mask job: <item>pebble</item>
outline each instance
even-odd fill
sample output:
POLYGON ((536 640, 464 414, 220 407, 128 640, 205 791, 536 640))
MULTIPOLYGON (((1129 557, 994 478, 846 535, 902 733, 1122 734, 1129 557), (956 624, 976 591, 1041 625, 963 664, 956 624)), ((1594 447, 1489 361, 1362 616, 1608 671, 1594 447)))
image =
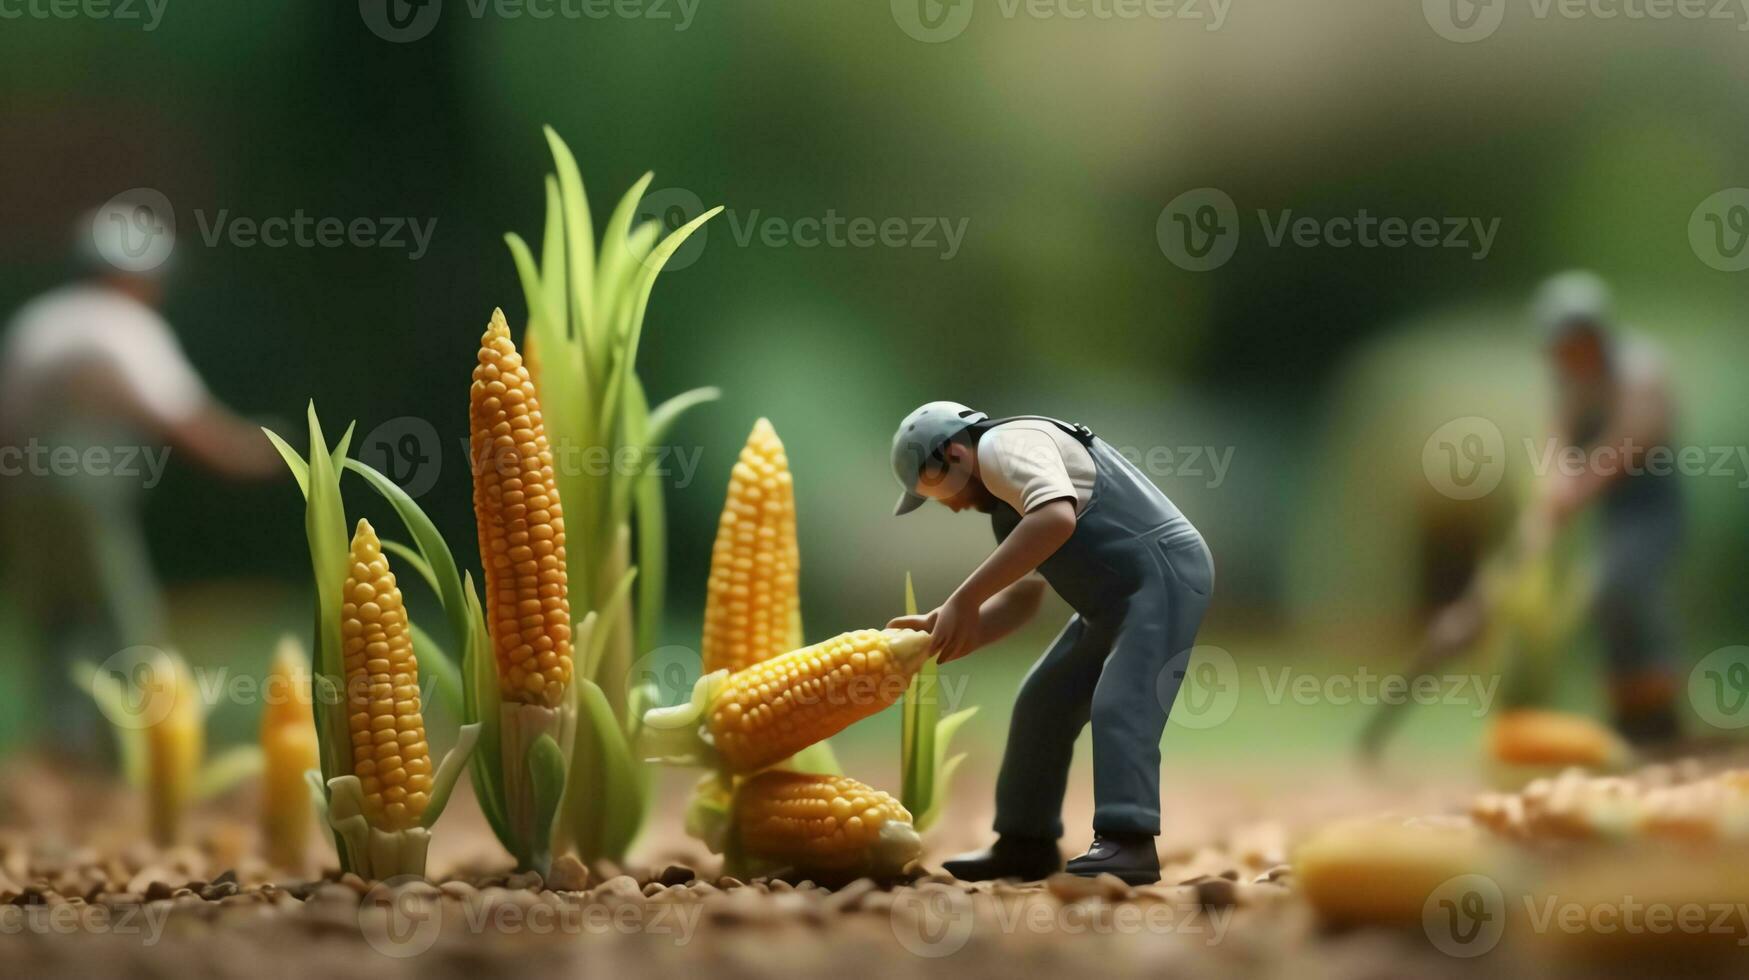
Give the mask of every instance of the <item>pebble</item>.
POLYGON ((1046 887, 1049 892, 1063 902, 1073 902, 1102 895, 1105 889, 1097 879, 1091 879, 1063 872, 1059 872, 1050 876, 1046 881, 1046 887))
POLYGON ((510 875, 504 882, 504 887, 514 890, 520 890, 539 891, 544 887, 544 882, 541 875, 534 871, 525 871, 510 875))
POLYGON ((588 870, 577 857, 568 854, 560 857, 553 862, 546 883, 547 887, 559 892, 579 892, 588 890, 590 879, 588 870))
POLYGON ((856 909, 867 895, 877 890, 876 883, 867 877, 856 880, 830 894, 824 901, 824 909, 828 912, 836 913, 850 911, 856 909))
POLYGON ((608 879, 604 883, 593 890, 592 897, 598 900, 613 898, 624 900, 634 900, 643 898, 643 894, 637 880, 627 875, 618 875, 608 879))
POLYGON ((716 883, 719 888, 727 890, 745 887, 745 883, 733 876, 724 875, 718 878, 716 883))
POLYGON ((694 880, 696 875, 693 869, 684 865, 672 864, 662 870, 656 881, 666 886, 684 885, 694 880))

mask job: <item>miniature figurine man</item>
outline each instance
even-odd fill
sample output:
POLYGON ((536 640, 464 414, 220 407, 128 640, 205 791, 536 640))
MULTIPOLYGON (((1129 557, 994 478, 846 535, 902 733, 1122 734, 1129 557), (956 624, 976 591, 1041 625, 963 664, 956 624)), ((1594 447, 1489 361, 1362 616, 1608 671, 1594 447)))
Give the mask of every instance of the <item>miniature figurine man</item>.
POLYGON ((1212 591, 1213 561, 1198 531, 1142 472, 1086 427, 1033 415, 995 420, 955 402, 926 403, 903 420, 894 437, 891 464, 904 491, 895 512, 904 515, 932 499, 957 512, 970 508, 990 515, 998 546, 942 605, 925 615, 897 618, 889 625, 927 630, 942 664, 964 656, 1014 631, 1035 615, 1047 582, 1076 612, 1025 678, 1016 701, 996 791, 995 842, 990 848, 948 860, 943 866, 961 880, 1039 879, 1063 868, 1057 842, 1074 742, 1085 725, 1093 725, 1095 809, 1093 846, 1066 869, 1083 877, 1109 872, 1130 883, 1152 883, 1160 878, 1154 838, 1160 833, 1160 740, 1212 591))
POLYGON ((1593 608, 1606 652, 1614 724, 1627 739, 1641 744, 1667 741, 1681 734, 1676 705, 1678 688, 1673 660, 1678 637, 1668 580, 1679 556, 1684 520, 1681 486, 1674 464, 1675 408, 1663 356, 1647 339, 1616 325, 1610 288, 1595 274, 1575 270, 1549 279, 1536 296, 1535 313, 1556 386, 1555 440, 1561 450, 1583 449, 1589 464, 1580 468, 1556 468, 1527 519, 1524 532, 1533 547, 1544 547, 1554 531, 1588 509, 1598 511, 1599 574, 1593 608))

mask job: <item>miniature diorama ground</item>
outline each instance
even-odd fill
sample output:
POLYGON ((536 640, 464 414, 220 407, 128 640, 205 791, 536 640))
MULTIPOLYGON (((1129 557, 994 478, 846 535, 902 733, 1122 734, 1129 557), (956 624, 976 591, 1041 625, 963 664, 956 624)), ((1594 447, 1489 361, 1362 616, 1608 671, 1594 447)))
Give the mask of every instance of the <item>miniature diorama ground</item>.
MULTIPOLYGON (((1384 768, 1365 771, 1352 762, 1353 738, 1370 709, 1321 682, 1299 697, 1281 685, 1290 677, 1353 677, 1355 660, 1264 635, 1220 637, 1237 664, 1238 694, 1213 725, 1170 725, 1164 742, 1162 882, 1154 887, 1060 877, 1032 884, 962 884, 939 871, 944 856, 988 843, 993 787, 1010 700, 1029 651, 1049 638, 1043 628, 947 671, 943 696, 983 709, 956 748, 969 752, 942 820, 925 834, 925 853, 903 880, 838 883, 724 877, 721 860, 684 835, 682 813, 695 772, 663 771, 654 780, 652 817, 625 867, 557 862, 548 878, 514 873, 464 786, 434 836, 429 881, 371 884, 334 871, 332 852, 317 838, 300 873, 269 868, 259 855, 253 789, 247 785, 193 814, 181 846, 162 850, 144 843, 142 806, 109 772, 72 766, 41 750, 13 755, 0 774, 0 968, 5 975, 432 976, 471 974, 654 976, 708 971, 712 976, 1074 975, 1093 969, 1106 976, 1451 976, 1525 968, 1636 972, 1644 964, 1546 961, 1510 942, 1474 959, 1447 956, 1420 927, 1333 929, 1323 924, 1299 891, 1290 861, 1293 843, 1311 829, 1352 815, 1461 815, 1482 787, 1476 705, 1448 702, 1419 710, 1384 768)), ((892 710, 833 739, 846 770, 878 787, 897 782, 897 712, 892 710)), ((1064 812, 1066 854, 1088 843, 1092 801, 1084 738, 1064 812)))

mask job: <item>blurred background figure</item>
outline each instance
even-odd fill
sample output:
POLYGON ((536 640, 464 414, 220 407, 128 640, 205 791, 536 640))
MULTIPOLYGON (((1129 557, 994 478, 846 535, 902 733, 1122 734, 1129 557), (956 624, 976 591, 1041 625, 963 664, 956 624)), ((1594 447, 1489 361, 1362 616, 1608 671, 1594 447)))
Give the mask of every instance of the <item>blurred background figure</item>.
POLYGON ((126 245, 127 228, 92 213, 74 227, 80 274, 76 280, 24 304, 0 339, 0 541, 0 574, 26 626, 35 704, 49 704, 61 747, 88 747, 92 732, 90 700, 67 681, 68 665, 78 657, 97 663, 127 646, 167 644, 164 608, 140 522, 140 494, 160 482, 172 451, 229 480, 263 479, 282 471, 276 455, 258 429, 214 400, 157 308, 163 297, 165 264, 142 270, 121 269, 108 260, 126 245))
POLYGON ((1609 697, 1616 728, 1633 743, 1658 743, 1678 736, 1676 654, 1678 639, 1669 578, 1678 560, 1683 528, 1683 501, 1675 465, 1675 408, 1665 356, 1649 339, 1616 324, 1609 287, 1596 274, 1575 271, 1553 277, 1539 291, 1534 308, 1554 379, 1556 401, 1550 449, 1556 454, 1583 453, 1584 465, 1559 465, 1542 480, 1540 493, 1523 526, 1530 550, 1548 548, 1551 536, 1587 510, 1597 512, 1597 581, 1592 607, 1606 655, 1609 697))

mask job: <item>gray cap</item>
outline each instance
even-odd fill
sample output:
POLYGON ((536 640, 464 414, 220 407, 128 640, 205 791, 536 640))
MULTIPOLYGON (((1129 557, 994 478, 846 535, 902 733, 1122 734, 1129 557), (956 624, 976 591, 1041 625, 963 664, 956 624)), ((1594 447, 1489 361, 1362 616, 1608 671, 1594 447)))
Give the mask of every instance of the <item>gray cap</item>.
POLYGON ((1613 302, 1610 288, 1600 276, 1588 271, 1575 270, 1558 274, 1546 280, 1539 288, 1533 303, 1533 314, 1539 331, 1545 343, 1552 343, 1560 339, 1571 329, 1586 325, 1606 329, 1613 316, 1613 302))
POLYGON ((952 401, 935 401, 924 405, 911 412, 900 424, 894 435, 891 460, 894 474, 903 491, 894 511, 895 515, 905 514, 921 506, 928 499, 914 492, 925 462, 953 437, 972 425, 988 418, 986 414, 952 401))

